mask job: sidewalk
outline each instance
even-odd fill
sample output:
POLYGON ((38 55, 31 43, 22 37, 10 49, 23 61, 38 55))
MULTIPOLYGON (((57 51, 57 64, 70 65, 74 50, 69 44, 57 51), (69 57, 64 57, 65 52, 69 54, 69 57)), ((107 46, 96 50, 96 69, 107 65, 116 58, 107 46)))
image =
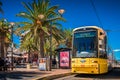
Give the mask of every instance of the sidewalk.
MULTIPOLYGON (((52 69, 52 71, 41 71, 36 67, 38 66, 34 67, 30 68, 32 69, 22 68, 17 68, 12 71, 0 71, 0 80, 51 80, 55 79, 59 77, 62 77, 73 74, 71 73, 71 69, 52 69)), ((120 68, 120 67, 115 67, 117 68, 116 70, 116 72, 118 68, 118 72, 120 68)))
POLYGON ((32 67, 31 69, 23 68, 19 68, 13 69, 15 70, 10 72, 12 73, 16 72, 20 73, 20 72, 24 73, 28 73, 29 76, 33 75, 31 76, 33 77, 26 77, 21 80, 44 80, 42 79, 49 80, 51 78, 58 77, 62 75, 63 76, 70 74, 71 70, 69 69, 52 69, 52 71, 41 71, 36 67, 32 67), (31 74, 32 73, 34 74, 31 74))

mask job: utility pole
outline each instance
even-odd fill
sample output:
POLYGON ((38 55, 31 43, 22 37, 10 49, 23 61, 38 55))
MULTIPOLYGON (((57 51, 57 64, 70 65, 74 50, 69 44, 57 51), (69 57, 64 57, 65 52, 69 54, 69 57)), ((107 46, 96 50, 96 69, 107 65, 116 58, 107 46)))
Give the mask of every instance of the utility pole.
MULTIPOLYGON (((50 70, 51 72, 52 64, 52 22, 50 25, 50 70)), ((60 13, 60 17, 62 17, 62 13, 63 14, 65 10, 64 9, 59 9, 61 10, 58 10, 59 15, 60 13)))
POLYGON ((11 33, 11 70, 13 70, 14 63, 13 60, 13 46, 14 48, 13 41, 13 30, 14 22, 12 22, 10 23, 11 33))

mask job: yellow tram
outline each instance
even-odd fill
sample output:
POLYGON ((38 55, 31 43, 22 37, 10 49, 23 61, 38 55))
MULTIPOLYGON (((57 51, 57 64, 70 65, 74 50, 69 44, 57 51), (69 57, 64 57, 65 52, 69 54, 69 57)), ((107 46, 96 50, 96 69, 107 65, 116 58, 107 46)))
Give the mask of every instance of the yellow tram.
POLYGON ((103 29, 96 26, 87 26, 83 27, 75 28, 73 31, 73 43, 72 50, 73 48, 72 53, 72 61, 71 63, 72 73, 76 73, 89 74, 99 74, 106 73, 112 68, 111 64, 112 65, 108 59, 108 55, 107 52, 108 54, 107 40, 107 36, 104 30, 103 29))

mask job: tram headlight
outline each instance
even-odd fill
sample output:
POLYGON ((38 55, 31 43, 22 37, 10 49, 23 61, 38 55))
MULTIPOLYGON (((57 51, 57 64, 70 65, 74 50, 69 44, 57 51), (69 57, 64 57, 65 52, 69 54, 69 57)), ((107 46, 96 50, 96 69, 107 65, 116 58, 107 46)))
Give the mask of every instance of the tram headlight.
POLYGON ((74 59, 73 61, 72 59, 72 63, 75 63, 74 59))

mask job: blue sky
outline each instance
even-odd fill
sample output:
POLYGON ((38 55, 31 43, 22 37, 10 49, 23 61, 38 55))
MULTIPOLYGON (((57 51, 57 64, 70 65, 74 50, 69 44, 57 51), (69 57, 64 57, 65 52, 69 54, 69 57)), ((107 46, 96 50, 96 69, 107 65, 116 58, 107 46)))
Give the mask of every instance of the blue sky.
MULTIPOLYGON (((61 9, 61 8, 65 10, 65 14, 64 12, 63 16, 67 21, 64 23, 62 23, 63 27, 66 28, 72 28, 72 29, 77 27, 86 26, 90 26, 95 25, 93 26, 98 26, 106 30, 111 30, 108 34, 109 43, 113 50, 114 49, 120 49, 120 32, 115 30, 120 30, 120 0, 92 0, 95 6, 97 14, 98 15, 100 20, 102 24, 102 26, 100 23, 97 16, 96 15, 95 11, 91 3, 91 0, 50 0, 50 4, 53 5, 59 5, 59 9, 61 9)), ((18 17, 14 16, 21 11, 23 11, 25 10, 21 2, 31 2, 31 0, 1 0, 3 4, 2 9, 3 7, 4 13, 4 15, 0 15, 0 18, 5 18, 10 22, 17 22, 22 21, 25 19, 18 17)), ((115 52, 115 55, 117 59, 120 59, 120 52, 115 52)), ((18 43, 18 37, 14 37, 14 42, 18 43)))

